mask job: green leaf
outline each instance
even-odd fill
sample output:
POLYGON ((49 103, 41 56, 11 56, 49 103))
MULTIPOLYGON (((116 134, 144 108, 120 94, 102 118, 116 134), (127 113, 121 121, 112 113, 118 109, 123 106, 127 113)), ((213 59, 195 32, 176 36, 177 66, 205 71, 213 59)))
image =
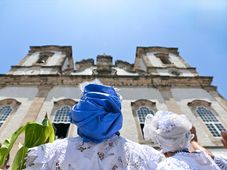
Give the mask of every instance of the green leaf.
POLYGON ((34 122, 30 122, 26 125, 25 134, 25 141, 24 145, 29 148, 33 147, 49 142, 53 142, 54 140, 54 130, 52 125, 47 116, 45 116, 45 117, 41 124, 34 122))
POLYGON ((22 146, 18 151, 14 159, 12 166, 12 170, 21 170, 25 168, 25 157, 27 154, 28 148, 24 146, 22 146))
POLYGON ((51 122, 50 121, 46 115, 44 119, 41 124, 36 122, 29 122, 24 126, 21 127, 11 135, 11 137, 5 140, 0 149, 0 166, 4 165, 7 159, 7 157, 15 142, 19 135, 24 131, 25 131, 25 136, 24 143, 20 149, 18 151, 14 159, 13 166, 13 170, 15 169, 16 170, 24 168, 24 159, 27 153, 28 149, 49 142, 53 142, 55 137, 54 133, 54 129, 51 122))
POLYGON ((45 133, 45 127, 42 125, 38 123, 33 122, 29 122, 26 126, 25 131, 25 141, 24 145, 29 148, 40 145, 41 144, 45 141, 44 140, 43 138, 45 137, 44 131, 45 133))
POLYGON ((53 126, 49 119, 48 120, 49 134, 49 141, 50 143, 54 142, 55 136, 55 134, 53 126))
POLYGON ((0 166, 3 166, 4 165, 6 160, 7 160, 7 157, 15 142, 19 135, 25 130, 25 126, 20 127, 17 131, 16 131, 8 138, 4 141, 0 149, 0 166))

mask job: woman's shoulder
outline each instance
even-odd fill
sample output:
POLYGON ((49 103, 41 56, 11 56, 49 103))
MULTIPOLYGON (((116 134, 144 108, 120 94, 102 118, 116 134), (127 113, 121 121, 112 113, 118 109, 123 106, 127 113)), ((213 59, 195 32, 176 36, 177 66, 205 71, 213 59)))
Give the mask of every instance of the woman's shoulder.
POLYGON ((154 169, 156 168, 158 163, 162 160, 164 156, 158 151, 153 148, 153 147, 145 145, 139 144, 130 140, 122 138, 120 139, 124 144, 124 148, 128 161, 146 167, 146 166, 150 169, 154 169))
POLYGON ((189 153, 181 152, 178 153, 173 156, 173 157, 182 162, 183 160, 186 163, 191 167, 199 167, 205 169, 219 169, 217 165, 215 163, 213 159, 206 153, 198 150, 199 151, 189 153))
POLYGON ((155 156, 153 155, 159 156, 157 157, 163 156, 160 151, 159 151, 155 149, 151 146, 140 144, 127 139, 123 139, 125 140, 125 145, 127 145, 133 153, 134 152, 141 153, 150 155, 155 156))
POLYGON ((157 167, 157 170, 182 170, 182 169, 186 170, 190 170, 190 168, 188 164, 182 161, 180 161, 172 157, 168 157, 170 158, 167 158, 159 163, 157 167))
POLYGON ((69 138, 65 138, 63 139, 58 139, 56 140, 52 143, 48 143, 37 146, 29 149, 29 151, 28 155, 37 154, 41 153, 50 154, 54 153, 59 150, 65 149, 70 141, 74 140, 69 138))

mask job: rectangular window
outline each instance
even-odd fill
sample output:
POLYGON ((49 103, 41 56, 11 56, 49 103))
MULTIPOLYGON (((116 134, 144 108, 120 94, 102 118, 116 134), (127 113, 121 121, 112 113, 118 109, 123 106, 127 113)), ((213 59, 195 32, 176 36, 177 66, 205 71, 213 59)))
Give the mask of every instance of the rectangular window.
POLYGON ((53 123, 54 128, 55 132, 56 139, 59 139, 66 138, 68 134, 68 129, 69 131, 70 124, 68 123, 64 124, 66 123, 53 123))
POLYGON ((37 63, 42 64, 46 64, 49 57, 50 57, 54 54, 51 52, 41 52, 39 55, 39 60, 38 58, 37 63))
POLYGON ((216 117, 212 111, 202 106, 198 107, 197 107, 196 111, 209 130, 214 137, 220 137, 220 133, 225 130, 224 126, 222 124, 216 117))
POLYGON ((157 54, 153 54, 158 58, 159 58, 162 63, 165 64, 172 64, 170 60, 169 59, 169 55, 165 53, 155 53, 157 54))

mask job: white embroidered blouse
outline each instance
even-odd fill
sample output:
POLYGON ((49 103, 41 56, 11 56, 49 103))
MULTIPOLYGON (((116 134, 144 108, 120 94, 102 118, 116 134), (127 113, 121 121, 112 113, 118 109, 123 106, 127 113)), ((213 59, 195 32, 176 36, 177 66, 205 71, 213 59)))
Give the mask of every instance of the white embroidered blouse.
POLYGON ((174 155, 174 156, 167 158, 158 165, 157 170, 220 170, 220 169, 215 163, 208 155, 203 152, 199 151, 200 152, 187 153, 189 152, 179 152, 174 155))
POLYGON ((120 169, 141 170, 150 169, 148 170, 156 169, 157 165, 162 158, 162 154, 154 149, 148 146, 138 144, 116 135, 111 138, 101 143, 97 144, 89 142, 85 144, 80 137, 62 139, 60 140, 56 140, 55 143, 42 145, 31 149, 28 154, 26 164, 26 169, 29 170, 73 170, 77 169, 82 170, 113 170, 120 169))

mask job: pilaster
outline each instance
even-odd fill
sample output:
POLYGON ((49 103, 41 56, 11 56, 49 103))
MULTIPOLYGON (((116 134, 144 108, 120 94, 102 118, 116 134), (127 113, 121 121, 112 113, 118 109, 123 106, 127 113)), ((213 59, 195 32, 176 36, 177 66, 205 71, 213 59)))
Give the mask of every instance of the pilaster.
POLYGON ((210 93, 215 100, 227 111, 227 101, 218 93, 216 89, 210 88, 212 89, 207 88, 206 90, 210 93))
POLYGON ((168 109, 168 111, 174 112, 176 113, 180 113, 178 114, 182 113, 181 109, 180 108, 175 100, 172 95, 170 87, 160 87, 162 88, 158 88, 161 94, 168 109))
MULTIPOLYGON (((44 103, 49 91, 52 87, 53 86, 39 86, 38 88, 39 90, 37 94, 29 108, 28 111, 25 116, 23 122, 22 120, 22 125, 23 125, 30 121, 35 121, 38 115, 43 104, 44 103)), ((14 147, 12 149, 11 154, 12 152, 11 157, 14 158, 16 153, 17 152, 19 143, 23 143, 24 141, 24 134, 22 134, 17 140, 15 143, 14 147)), ((11 164, 13 160, 10 160, 10 162, 11 164)))
POLYGON ((53 86, 39 86, 38 88, 39 90, 30 107, 29 108, 27 113, 25 117, 24 118, 23 123, 25 123, 29 121, 35 121, 45 100, 48 94, 48 93, 52 87, 53 86))

